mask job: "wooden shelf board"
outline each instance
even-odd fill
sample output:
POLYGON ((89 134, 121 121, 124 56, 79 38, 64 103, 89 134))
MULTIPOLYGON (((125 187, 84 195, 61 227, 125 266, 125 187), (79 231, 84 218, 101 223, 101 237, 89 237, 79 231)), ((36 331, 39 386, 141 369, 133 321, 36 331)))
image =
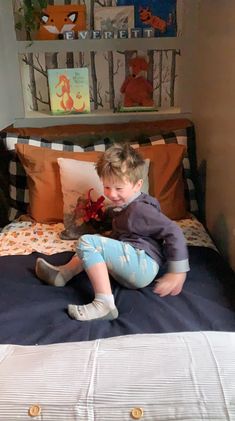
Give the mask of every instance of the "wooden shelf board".
POLYGON ((43 52, 54 52, 67 51, 71 52, 82 51, 98 51, 133 50, 137 49, 140 50, 163 49, 179 49, 182 43, 182 38, 172 37, 167 38, 139 38, 117 39, 98 39, 76 40, 69 40, 31 41, 33 42, 25 41, 17 41, 17 49, 19 54, 43 52))
POLYGON ((56 115, 53 115, 47 112, 35 112, 31 111, 26 113, 25 117, 16 118, 14 124, 15 127, 45 127, 57 125, 82 124, 95 124, 118 123, 123 123, 131 121, 148 121, 159 120, 169 118, 189 118, 191 113, 181 113, 179 108, 172 108, 167 109, 159 109, 159 111, 149 112, 129 112, 131 113, 124 112, 98 111, 85 114, 56 115))

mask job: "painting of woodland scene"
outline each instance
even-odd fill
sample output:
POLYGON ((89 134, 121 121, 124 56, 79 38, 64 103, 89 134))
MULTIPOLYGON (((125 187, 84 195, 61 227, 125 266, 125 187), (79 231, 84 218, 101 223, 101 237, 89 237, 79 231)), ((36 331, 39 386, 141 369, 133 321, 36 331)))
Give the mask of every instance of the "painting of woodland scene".
MULTIPOLYGON (((153 104, 157 108, 181 107, 178 101, 178 82, 180 74, 181 54, 180 49, 147 49, 144 51, 134 50, 92 51, 86 52, 82 51, 72 52, 67 51, 55 52, 26 53, 20 55, 20 61, 25 107, 26 111, 32 111, 51 112, 48 75, 48 69, 81 68, 88 68, 89 79, 90 111, 118 111, 125 101, 123 88, 124 82, 134 75, 133 58, 139 58, 145 63, 145 67, 139 69, 139 75, 152 87, 151 94, 153 104)), ((48 0, 48 5, 74 4, 86 6, 86 20, 87 29, 94 28, 94 17, 96 8, 114 7, 118 4, 116 0, 59 0, 48 0)), ((78 40, 79 46, 84 41, 78 40)), ((14 0, 18 3, 22 0, 14 0)), ((148 41, 146 38, 146 46, 148 41)))

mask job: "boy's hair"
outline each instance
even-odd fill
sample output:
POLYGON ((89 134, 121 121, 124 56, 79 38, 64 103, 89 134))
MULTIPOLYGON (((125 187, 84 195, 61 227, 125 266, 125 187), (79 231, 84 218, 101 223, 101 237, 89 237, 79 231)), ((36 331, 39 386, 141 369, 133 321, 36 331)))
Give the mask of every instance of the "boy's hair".
POLYGON ((134 184, 136 184, 138 180, 143 179, 143 174, 145 161, 139 153, 127 143, 121 144, 114 144, 108 149, 105 152, 98 161, 96 165, 96 170, 100 178, 103 179, 111 178, 124 180, 125 179, 134 184))

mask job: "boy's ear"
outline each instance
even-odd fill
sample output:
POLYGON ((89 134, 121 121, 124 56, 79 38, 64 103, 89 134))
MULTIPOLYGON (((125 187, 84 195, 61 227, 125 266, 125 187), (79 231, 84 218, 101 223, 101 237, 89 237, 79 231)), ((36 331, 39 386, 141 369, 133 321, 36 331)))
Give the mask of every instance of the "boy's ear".
POLYGON ((137 189, 141 189, 141 188, 143 184, 143 179, 139 179, 136 184, 137 189))

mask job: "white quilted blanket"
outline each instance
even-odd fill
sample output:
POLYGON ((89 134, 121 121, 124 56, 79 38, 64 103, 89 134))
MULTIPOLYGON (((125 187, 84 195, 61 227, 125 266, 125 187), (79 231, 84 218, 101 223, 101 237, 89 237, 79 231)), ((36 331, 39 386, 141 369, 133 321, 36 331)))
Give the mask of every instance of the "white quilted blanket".
POLYGON ((235 420, 235 333, 221 332, 188 332, 184 333, 131 335, 88 342, 59 344, 39 346, 0 345, 0 420, 5 421, 27 420, 33 417, 45 421, 128 421, 132 419, 142 419, 148 421, 199 421, 230 421, 235 420))

